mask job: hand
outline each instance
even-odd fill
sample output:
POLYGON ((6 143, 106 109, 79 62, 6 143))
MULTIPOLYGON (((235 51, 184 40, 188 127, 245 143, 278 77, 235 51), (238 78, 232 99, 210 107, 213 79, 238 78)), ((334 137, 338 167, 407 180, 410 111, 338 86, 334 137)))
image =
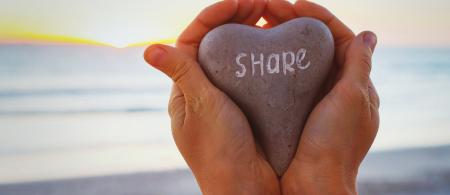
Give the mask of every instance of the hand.
POLYGON ((197 62, 198 47, 202 38, 212 29, 225 23, 232 22, 254 25, 262 15, 266 4, 264 0, 240 0, 239 2, 230 0, 217 3, 203 10, 181 35, 178 39, 176 48, 163 45, 152 45, 145 51, 145 58, 147 62, 163 72, 173 79, 174 83, 169 105, 169 113, 171 117, 173 136, 179 150, 196 177, 203 194, 280 194, 278 178, 271 167, 259 152, 255 143, 250 126, 245 116, 233 101, 210 83, 197 62))
POLYGON ((328 92, 311 113, 304 128, 299 144, 297 152, 290 166, 282 178, 281 187, 284 194, 356 194, 355 182, 359 165, 368 151, 377 133, 379 122, 378 108, 379 104, 379 98, 369 77, 371 68, 371 57, 376 44, 376 36, 370 32, 364 32, 355 37, 349 29, 326 9, 313 3, 305 1, 299 1, 293 5, 286 1, 269 1, 265 20, 269 21, 268 28, 293 18, 306 16, 316 18, 328 25, 334 37, 336 49, 335 54, 335 67, 339 68, 332 73, 337 77, 331 78, 328 92))

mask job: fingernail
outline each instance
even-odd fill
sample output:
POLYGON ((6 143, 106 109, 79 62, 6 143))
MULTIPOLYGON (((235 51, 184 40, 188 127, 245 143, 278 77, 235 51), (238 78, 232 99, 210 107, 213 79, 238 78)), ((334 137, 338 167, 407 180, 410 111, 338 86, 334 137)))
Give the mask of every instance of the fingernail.
POLYGON ((375 49, 377 43, 377 39, 376 35, 372 32, 366 32, 363 37, 364 44, 368 47, 371 48, 372 53, 375 49))
POLYGON ((155 67, 160 66, 160 59, 161 59, 164 54, 165 56, 166 51, 157 46, 151 46, 145 51, 146 55, 146 60, 150 65, 155 66, 155 67))

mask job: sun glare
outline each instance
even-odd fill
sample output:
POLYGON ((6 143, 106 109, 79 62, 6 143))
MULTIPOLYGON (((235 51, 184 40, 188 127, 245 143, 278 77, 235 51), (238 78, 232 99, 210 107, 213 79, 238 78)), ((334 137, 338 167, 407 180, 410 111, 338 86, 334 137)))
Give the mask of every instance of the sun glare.
POLYGON ((129 46, 130 44, 130 43, 123 40, 116 40, 108 42, 107 43, 107 44, 113 47, 118 48, 124 48, 129 46))
POLYGON ((109 45, 116 48, 136 47, 145 46, 153 44, 172 44, 176 42, 176 39, 160 39, 162 40, 148 41, 143 41, 139 42, 131 43, 124 41, 116 41, 108 43, 108 45, 109 45))
POLYGON ((91 45, 106 46, 110 46, 110 44, 97 41, 88 39, 73 37, 66 36, 62 35, 54 35, 42 34, 26 33, 23 33, 19 34, 7 36, 3 36, 2 38, 4 40, 0 42, 8 42, 15 43, 13 42, 22 43, 28 43, 49 44, 80 44, 91 45))

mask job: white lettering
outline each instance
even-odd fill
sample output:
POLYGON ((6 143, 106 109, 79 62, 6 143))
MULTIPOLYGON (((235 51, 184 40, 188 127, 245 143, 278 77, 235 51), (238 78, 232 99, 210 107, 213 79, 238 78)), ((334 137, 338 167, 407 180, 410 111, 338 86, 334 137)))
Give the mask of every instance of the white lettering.
POLYGON ((286 75, 290 72, 295 72, 296 69, 301 70, 306 70, 311 66, 311 62, 309 61, 305 64, 305 60, 307 53, 307 49, 301 48, 295 53, 291 51, 287 51, 279 53, 271 53, 266 59, 263 53, 249 53, 240 53, 236 56, 235 60, 237 65, 239 69, 235 72, 235 76, 239 78, 245 77, 247 71, 247 67, 242 61, 243 58, 250 57, 251 66, 252 72, 252 76, 256 76, 255 75, 259 64, 260 75, 263 76, 265 71, 269 74, 279 74, 281 70, 279 69, 283 68, 284 75, 286 75), (263 63, 266 62, 266 64, 263 63))
POLYGON ((268 58, 267 65, 267 69, 268 73, 272 74, 275 73, 279 73, 280 69, 279 67, 280 63, 280 58, 279 54, 270 54, 268 58), (276 67, 272 68, 271 63, 274 59, 275 61, 275 66, 276 67))
POLYGON ((292 72, 296 71, 294 70, 296 69, 292 68, 292 64, 293 66, 295 62, 295 55, 294 53, 289 51, 290 52, 284 52, 282 53, 283 57, 283 71, 286 76, 287 71, 292 72), (291 59, 291 62, 289 63, 287 63, 287 56, 289 55, 291 59))
POLYGON ((264 74, 264 66, 263 62, 264 56, 261 52, 260 57, 260 61, 255 61, 255 56, 252 52, 251 54, 251 58, 252 68, 252 75, 256 74, 255 73, 255 65, 260 65, 261 75, 262 77, 264 74))
POLYGON ((236 71, 235 75, 236 73, 236 77, 241 78, 239 77, 244 77, 246 72, 246 68, 245 65, 240 62, 240 60, 242 57, 246 57, 248 55, 244 53, 239 53, 237 57, 236 58, 236 62, 238 66, 242 69, 241 72, 237 71, 236 71))
POLYGON ((303 70, 307 69, 310 65, 310 61, 307 61, 309 62, 305 65, 302 65, 302 62, 306 56, 306 51, 307 53, 306 49, 302 48, 297 52, 296 59, 296 64, 299 69, 303 70))

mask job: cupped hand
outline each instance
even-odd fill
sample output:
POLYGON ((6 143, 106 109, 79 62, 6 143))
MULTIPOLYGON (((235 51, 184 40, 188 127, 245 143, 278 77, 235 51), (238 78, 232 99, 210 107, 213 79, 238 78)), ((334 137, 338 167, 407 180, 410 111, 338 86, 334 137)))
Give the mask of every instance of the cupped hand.
POLYGON ((375 35, 370 32, 364 32, 356 36, 347 27, 325 8, 307 1, 298 1, 294 4, 281 0, 268 2, 266 20, 269 21, 268 28, 296 17, 312 17, 323 21, 330 29, 334 37, 336 50, 334 64, 334 69, 324 96, 313 110, 306 123, 299 144, 296 155, 282 179, 281 186, 283 194, 356 194, 355 182, 359 166, 369 149, 377 133, 379 122, 379 99, 370 78, 371 62, 371 57, 377 41, 375 35))
POLYGON ((203 10, 197 17, 178 38, 176 48, 163 45, 152 45, 146 51, 144 56, 147 62, 166 74, 174 81, 169 104, 169 112, 171 119, 173 137, 179 150, 194 174, 204 194, 279 194, 280 190, 277 176, 258 150, 254 140, 250 126, 245 116, 233 101, 209 82, 197 61, 197 53, 200 42, 207 32, 220 25, 230 22, 254 25, 263 14, 266 4, 265 0, 242 0, 238 1, 226 0, 217 3, 203 10))
POLYGON ((281 187, 284 194, 348 194, 355 193, 355 179, 359 165, 370 147, 378 129, 378 110, 379 100, 370 78, 371 56, 376 43, 376 38, 373 33, 365 32, 356 36, 341 22, 327 10, 311 2, 299 1, 294 5, 284 0, 272 0, 266 4, 264 0, 230 1, 220 2, 204 10, 182 34, 178 40, 176 48, 160 45, 154 45, 148 48, 145 55, 147 61, 173 79, 174 83, 169 108, 172 121, 173 136, 180 151, 193 172, 204 194, 278 194, 280 189, 276 175, 259 152, 253 138, 250 127, 243 113, 230 99, 208 81, 197 62, 198 46, 204 35, 215 27, 225 23, 232 22, 254 25, 263 14, 268 23, 265 28, 270 28, 293 18, 307 16, 322 20, 331 30, 335 40, 335 68, 323 98, 312 112, 303 131, 297 153, 281 182, 281 187))

